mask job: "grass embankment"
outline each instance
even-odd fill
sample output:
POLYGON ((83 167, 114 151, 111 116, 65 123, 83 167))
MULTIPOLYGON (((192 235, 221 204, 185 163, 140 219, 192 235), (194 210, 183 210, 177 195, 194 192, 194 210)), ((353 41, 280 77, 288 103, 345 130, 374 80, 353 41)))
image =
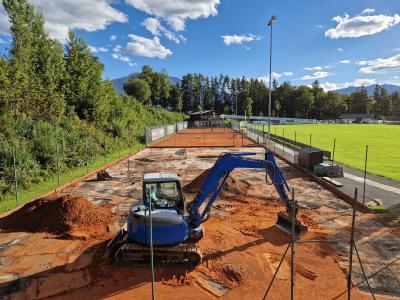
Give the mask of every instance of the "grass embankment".
POLYGON ((383 176, 400 182, 400 126, 379 124, 308 124, 306 125, 276 125, 271 127, 271 132, 291 139, 295 139, 295 132, 297 137, 297 141, 308 144, 310 140, 310 134, 312 134, 312 145, 332 152, 334 139, 336 138, 335 160, 343 164, 360 170, 364 170, 364 165, 366 145, 368 145, 368 155, 367 172, 373 174, 383 176))
MULTIPOLYGON (((107 156, 107 163, 103 155, 98 155, 92 162, 88 164, 88 167, 85 166, 70 170, 60 174, 60 187, 95 170, 102 167, 106 164, 117 160, 121 157, 128 155, 130 153, 142 148, 143 145, 139 145, 138 144, 129 148, 109 154, 107 156)), ((38 184, 34 185, 27 189, 18 191, 18 199, 20 205, 26 203, 43 195, 51 191, 56 189, 58 186, 58 179, 56 175, 53 178, 38 184)), ((16 206, 16 201, 15 194, 7 194, 0 202, 0 214, 12 209, 16 206)))

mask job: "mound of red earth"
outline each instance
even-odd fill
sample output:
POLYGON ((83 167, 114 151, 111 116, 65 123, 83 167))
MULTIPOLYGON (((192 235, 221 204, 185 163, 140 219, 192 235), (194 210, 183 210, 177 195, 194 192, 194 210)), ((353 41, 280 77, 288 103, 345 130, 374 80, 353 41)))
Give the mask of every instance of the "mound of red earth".
POLYGON ((0 219, 0 229, 14 231, 37 232, 46 232, 59 235, 68 238, 94 238, 105 235, 108 231, 108 225, 115 224, 110 207, 91 203, 88 199, 80 196, 74 196, 66 195, 56 198, 42 198, 26 204, 23 207, 0 219))
MULTIPOLYGON (((242 180, 237 180, 231 173, 227 179, 221 191, 225 196, 232 195, 245 194, 250 185, 242 180)), ((183 191, 189 193, 195 193, 199 192, 201 187, 207 176, 210 170, 211 169, 205 169, 201 174, 196 177, 190 182, 183 187, 183 191)))

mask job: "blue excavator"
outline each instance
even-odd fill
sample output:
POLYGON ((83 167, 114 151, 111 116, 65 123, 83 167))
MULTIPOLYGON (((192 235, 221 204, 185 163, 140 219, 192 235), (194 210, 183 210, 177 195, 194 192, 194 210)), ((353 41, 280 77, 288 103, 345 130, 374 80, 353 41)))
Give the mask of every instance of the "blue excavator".
MULTIPOLYGON (((279 168, 272 153, 266 151, 264 160, 256 159, 248 157, 257 154, 252 152, 222 153, 213 166, 209 171, 199 191, 191 202, 185 205, 184 197, 178 175, 169 173, 149 173, 144 175, 142 184, 143 200, 138 204, 133 204, 130 208, 126 222, 119 232, 107 245, 108 253, 114 257, 116 262, 121 265, 147 266, 150 259, 150 239, 152 240, 154 261, 157 266, 168 267, 181 267, 194 266, 200 263, 202 259, 201 250, 195 245, 203 236, 203 229, 201 224, 209 218, 212 205, 216 199, 231 171, 237 168, 264 169, 286 207, 286 212, 280 212, 275 226, 288 234, 292 234, 292 201, 289 197, 290 189, 282 172, 279 168)), ((307 227, 295 220, 295 231, 296 239, 307 232, 307 227)))

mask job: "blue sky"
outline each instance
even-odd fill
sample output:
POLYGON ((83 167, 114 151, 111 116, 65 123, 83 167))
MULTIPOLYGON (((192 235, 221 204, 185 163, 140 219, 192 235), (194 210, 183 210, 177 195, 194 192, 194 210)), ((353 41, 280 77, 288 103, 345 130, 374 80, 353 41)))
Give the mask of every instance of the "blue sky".
MULTIPOLYGON (((248 0, 109 0, 31 0, 45 16, 47 32, 52 36, 64 42, 69 28, 85 38, 92 50, 105 65, 105 76, 112 79, 140 71, 142 64, 149 64, 157 70, 166 69, 170 75, 179 77, 189 72, 210 75, 228 74, 233 77, 247 77, 268 79, 269 31, 267 23, 272 14, 278 17, 273 29, 273 66, 274 76, 278 81, 289 80, 295 85, 309 84, 317 78, 325 89, 334 89, 352 85, 379 83, 400 84, 400 0, 375 1, 369 0, 350 1, 346 0, 286 0, 282 1, 248 0)), ((8 26, 4 13, 0 10, 0 50, 5 52, 9 45, 8 26)))

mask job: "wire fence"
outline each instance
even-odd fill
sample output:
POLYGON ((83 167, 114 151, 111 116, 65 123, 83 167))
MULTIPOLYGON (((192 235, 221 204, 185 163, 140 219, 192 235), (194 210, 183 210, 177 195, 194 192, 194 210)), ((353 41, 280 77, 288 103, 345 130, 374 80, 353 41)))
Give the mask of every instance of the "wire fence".
MULTIPOLYGON (((305 148, 312 147, 323 151, 323 166, 328 166, 320 169, 319 164, 309 170, 324 178, 329 177, 335 177, 333 170, 344 169, 344 174, 339 174, 341 178, 336 178, 335 182, 339 184, 337 187, 351 194, 351 188, 358 187, 362 195, 361 200, 363 204, 368 204, 380 206, 395 207, 398 202, 399 192, 398 185, 396 183, 369 173, 370 164, 369 160, 371 155, 369 155, 370 149, 370 145, 364 145, 364 149, 358 147, 361 153, 356 153, 346 154, 343 150, 339 151, 337 146, 340 141, 336 137, 332 137, 331 145, 331 149, 318 149, 317 138, 311 134, 299 133, 295 131, 288 131, 284 126, 278 127, 272 127, 270 135, 270 143, 268 143, 268 138, 267 125, 253 124, 246 124, 237 122, 236 126, 242 131, 246 127, 246 136, 255 142, 269 149, 280 156, 296 165, 301 165, 300 154, 305 148), (343 165, 337 161, 338 154, 342 157, 345 155, 349 156, 352 155, 356 156, 358 161, 358 168, 354 168, 343 165), (386 199, 387 205, 382 202, 386 199)), ((393 168, 398 168, 398 165, 394 165, 393 168)))
POLYGON ((48 153, 43 153, 46 158, 47 163, 38 170, 34 172, 28 169, 25 154, 25 148, 19 148, 19 141, 14 141, 12 149, 12 159, 7 166, 7 158, 3 161, 1 167, 3 171, 12 170, 7 178, 3 179, 9 187, 9 191, 0 195, 0 214, 22 204, 30 201, 49 192, 54 191, 77 178, 81 177, 129 154, 145 146, 141 144, 135 139, 121 141, 121 139, 104 135, 100 142, 95 142, 89 138, 84 138, 68 146, 68 142, 65 138, 57 137, 53 140, 47 141, 46 146, 48 153))

